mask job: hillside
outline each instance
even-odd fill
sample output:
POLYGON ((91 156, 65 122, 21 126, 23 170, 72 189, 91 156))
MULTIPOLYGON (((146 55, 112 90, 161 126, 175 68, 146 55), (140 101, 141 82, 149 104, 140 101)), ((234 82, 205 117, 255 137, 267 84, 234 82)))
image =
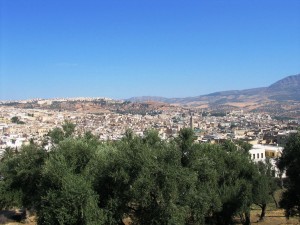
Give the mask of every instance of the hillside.
POLYGON ((300 74, 297 75, 291 76, 290 76, 278 81, 271 85, 267 88, 267 92, 270 94, 270 98, 279 101, 284 101, 289 100, 300 101, 300 74))
POLYGON ((233 90, 217 92, 193 97, 179 98, 168 98, 156 96, 149 96, 133 97, 122 101, 110 99, 60 100, 55 99, 44 101, 32 100, 28 101, 2 102, 0 104, 22 108, 37 108, 55 110, 65 110, 99 114, 110 112, 140 114, 147 114, 154 115, 165 110, 173 110, 177 108, 186 107, 197 109, 212 111, 229 111, 237 109, 242 109, 247 112, 255 112, 268 113, 274 116, 284 118, 293 118, 300 119, 300 74, 289 76, 274 83, 267 87, 263 87, 241 90, 233 90))
POLYGON ((127 100, 140 102, 147 101, 156 101, 168 103, 211 110, 218 110, 243 109, 248 111, 263 112, 267 112, 277 116, 291 117, 294 118, 300 118, 300 74, 288 76, 266 87, 255 88, 243 90, 233 90, 210 93, 210 94, 184 98, 175 98, 153 97, 149 96, 145 97, 135 97, 127 100))

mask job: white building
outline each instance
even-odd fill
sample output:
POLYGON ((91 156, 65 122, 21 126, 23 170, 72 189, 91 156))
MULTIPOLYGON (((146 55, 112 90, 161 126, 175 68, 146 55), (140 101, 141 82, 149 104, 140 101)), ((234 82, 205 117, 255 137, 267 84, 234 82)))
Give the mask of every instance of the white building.
MULTIPOLYGON (((249 152, 251 159, 255 162, 261 161, 265 162, 266 159, 270 159, 270 161, 272 165, 275 172, 275 177, 279 177, 280 176, 280 172, 276 165, 276 163, 277 159, 281 156, 283 149, 283 147, 267 145, 262 145, 258 144, 253 146, 251 150, 249 150, 249 152)), ((283 174, 282 177, 285 177, 285 174, 283 174)))

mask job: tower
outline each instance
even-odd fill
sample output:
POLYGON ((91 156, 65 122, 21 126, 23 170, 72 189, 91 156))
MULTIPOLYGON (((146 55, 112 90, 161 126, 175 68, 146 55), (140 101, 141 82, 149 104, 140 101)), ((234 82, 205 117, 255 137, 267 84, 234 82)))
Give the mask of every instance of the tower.
POLYGON ((190 117, 190 128, 194 130, 194 122, 192 114, 190 117))

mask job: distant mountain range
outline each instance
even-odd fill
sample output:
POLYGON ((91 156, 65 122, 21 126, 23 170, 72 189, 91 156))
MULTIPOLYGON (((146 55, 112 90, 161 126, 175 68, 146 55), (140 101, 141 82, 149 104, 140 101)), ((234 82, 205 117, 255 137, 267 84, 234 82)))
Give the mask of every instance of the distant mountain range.
POLYGON ((284 101, 291 100, 296 101, 300 101, 300 74, 289 76, 278 81, 268 87, 257 88, 242 90, 232 90, 228 91, 216 92, 210 94, 193 97, 179 98, 168 98, 155 96, 151 96, 133 97, 127 100, 134 102, 156 101, 174 104, 178 103, 183 104, 195 103, 199 101, 202 102, 218 103, 223 102, 233 102, 235 101, 240 102, 244 99, 262 98, 259 100, 265 100, 267 97, 271 100, 284 101))
POLYGON ((195 96, 197 97, 177 98, 170 98, 146 96, 140 97, 134 97, 126 100, 134 102, 142 102, 153 101, 199 108, 214 110, 225 110, 237 108, 240 108, 251 111, 269 112, 280 115, 295 116, 297 113, 296 117, 300 116, 300 74, 289 76, 274 83, 267 87, 256 88, 243 90, 234 90, 217 92, 205 95, 195 96))
POLYGON ((300 119, 300 74, 289 76, 276 82, 269 86, 265 87, 242 90, 235 90, 216 92, 210 94, 184 98, 171 98, 147 96, 130 98, 125 101, 116 100, 105 98, 83 98, 61 99, 35 99, 23 101, 0 101, 0 105, 17 107, 18 108, 30 108, 56 110, 66 110, 98 114, 103 114, 109 112, 155 115, 165 110, 176 110, 183 107, 194 110, 222 112, 226 112, 234 110, 243 110, 246 112, 253 112, 268 113, 275 117, 283 119, 300 119))

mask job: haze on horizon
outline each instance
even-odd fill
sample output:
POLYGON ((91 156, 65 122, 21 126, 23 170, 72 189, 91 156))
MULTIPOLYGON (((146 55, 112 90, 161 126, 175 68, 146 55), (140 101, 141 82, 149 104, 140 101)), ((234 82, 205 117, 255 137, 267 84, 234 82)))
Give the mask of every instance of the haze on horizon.
POLYGON ((243 89, 267 86, 280 79, 300 72, 300 1, 296 0, 257 0, 247 1, 233 0, 195 1, 146 0, 110 1, 97 1, 93 0, 81 1, 35 0, 19 1, 1 0, 0 5, 0 100, 40 98, 100 96, 114 98, 126 98, 137 96, 185 97, 211 93, 217 91, 243 89))

